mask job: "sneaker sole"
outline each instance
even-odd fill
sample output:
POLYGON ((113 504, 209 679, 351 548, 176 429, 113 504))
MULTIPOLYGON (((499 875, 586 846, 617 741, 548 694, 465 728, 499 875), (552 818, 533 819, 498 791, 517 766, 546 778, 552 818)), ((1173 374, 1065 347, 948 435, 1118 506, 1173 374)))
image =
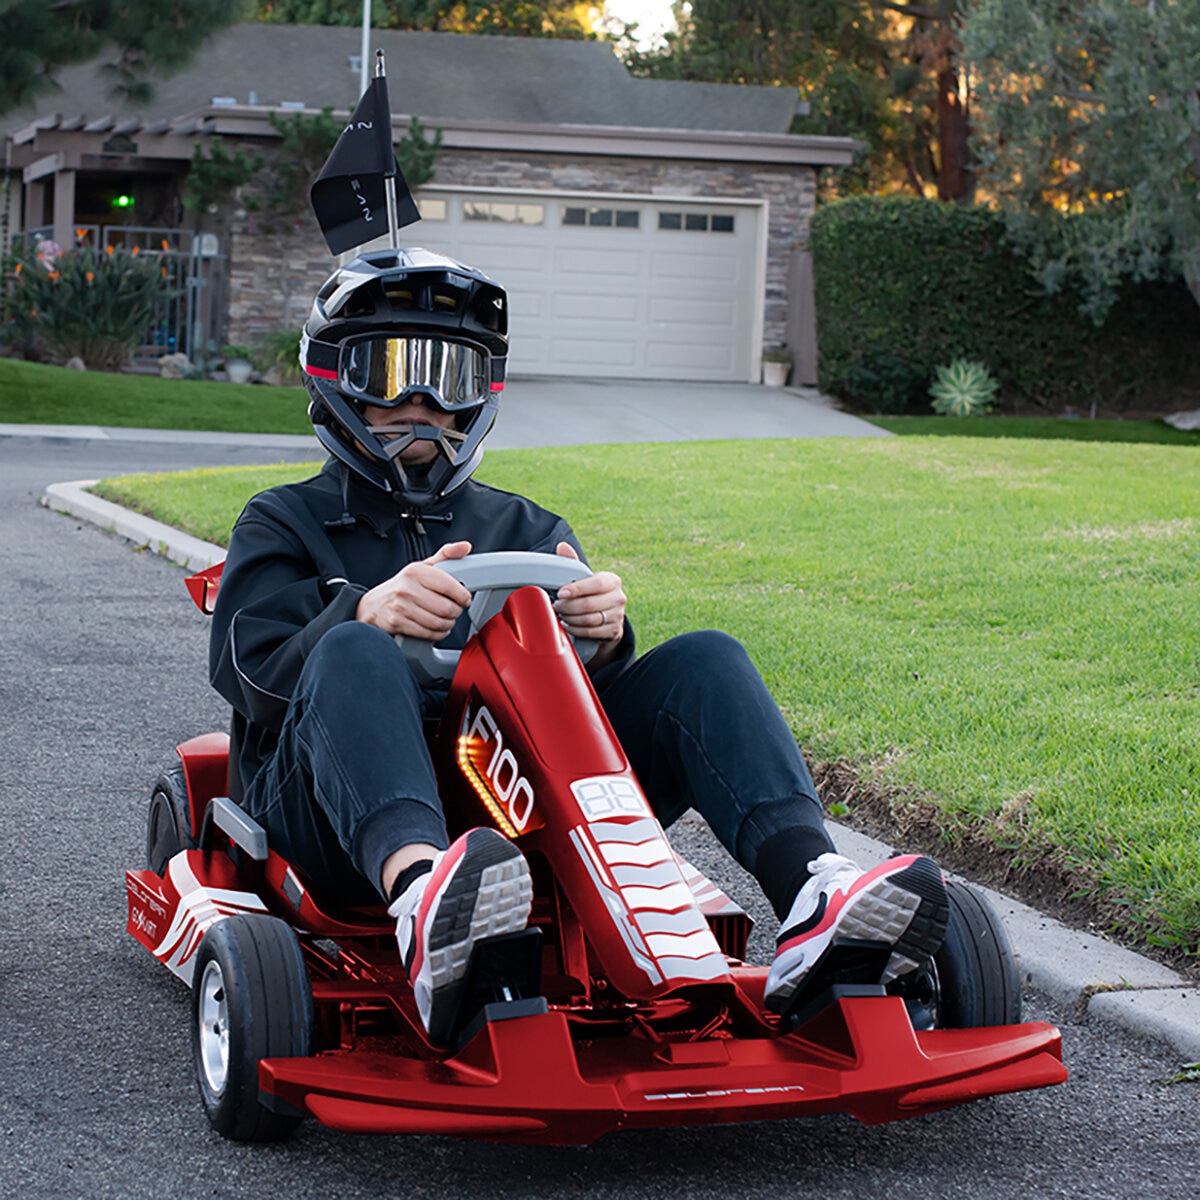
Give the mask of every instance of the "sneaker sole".
MULTIPOLYGON (((940 949, 949 919, 949 904, 940 869, 930 858, 918 857, 906 867, 892 874, 885 874, 868 884, 847 902, 834 926, 824 937, 830 943, 837 938, 887 944, 892 947, 892 953, 878 982, 885 984, 915 969, 940 949)), ((810 966, 793 980, 788 988, 777 987, 767 999, 768 1007, 777 1010, 784 1009, 822 956, 816 953, 810 960, 810 966)), ((799 947, 801 961, 816 948, 811 945, 799 947)))
POLYGON ((431 993, 429 1032, 432 1041, 445 1041, 455 1018, 472 950, 478 940, 525 929, 532 904, 532 883, 526 861, 518 849, 500 835, 485 830, 471 831, 463 855, 436 901, 436 910, 425 949, 425 965, 431 993))

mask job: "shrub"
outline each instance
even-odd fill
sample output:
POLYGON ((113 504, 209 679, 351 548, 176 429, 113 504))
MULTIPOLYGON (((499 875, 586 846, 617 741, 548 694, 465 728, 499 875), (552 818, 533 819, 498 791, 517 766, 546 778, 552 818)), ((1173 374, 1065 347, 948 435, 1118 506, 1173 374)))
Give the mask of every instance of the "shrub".
POLYGON ((154 253, 85 247, 63 252, 53 243, 42 242, 35 248, 20 248, 8 261, 9 283, 3 339, 29 348, 37 356, 61 363, 77 356, 91 369, 116 370, 127 362, 135 345, 144 338, 157 304, 170 294, 165 268, 154 253))
POLYGON ((1100 399, 1107 408, 1160 407, 1173 388, 1182 396, 1200 386, 1200 310, 1182 285, 1132 284, 1099 329, 1080 309, 1081 297, 1067 292, 1048 296, 1007 241, 1003 216, 986 209, 897 197, 848 199, 820 207, 812 222, 812 241, 822 389, 862 407, 892 412, 923 405, 936 368, 959 357, 984 362, 998 380, 1002 402, 1057 407, 1100 399))

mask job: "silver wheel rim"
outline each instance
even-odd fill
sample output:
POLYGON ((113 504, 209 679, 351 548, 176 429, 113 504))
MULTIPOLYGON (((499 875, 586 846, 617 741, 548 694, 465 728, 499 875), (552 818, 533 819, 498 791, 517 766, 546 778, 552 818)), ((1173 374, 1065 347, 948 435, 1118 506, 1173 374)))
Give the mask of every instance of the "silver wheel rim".
POLYGON ((199 985, 197 1016, 200 1060, 206 1083, 213 1094, 220 1095, 225 1087, 228 1075, 229 1049, 228 1012, 223 974, 216 960, 210 960, 205 966, 199 985))

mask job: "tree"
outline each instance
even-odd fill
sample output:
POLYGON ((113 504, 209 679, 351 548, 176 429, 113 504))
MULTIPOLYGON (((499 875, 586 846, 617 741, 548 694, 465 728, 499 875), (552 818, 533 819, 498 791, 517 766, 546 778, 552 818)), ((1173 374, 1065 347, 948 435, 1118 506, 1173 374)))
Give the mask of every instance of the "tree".
MULTIPOLYGON (((570 38, 594 38, 593 15, 604 5, 573 0, 551 0, 537 4, 531 0, 373 0, 372 23, 375 27, 474 34, 570 38)), ((360 25, 362 20, 362 0, 260 0, 257 9, 257 19, 274 23, 342 25, 360 25)))
POLYGON ((244 0, 0 0, 0 113, 16 109, 55 89, 54 72, 60 67, 88 60, 108 50, 116 50, 116 57, 103 67, 112 94, 133 102, 145 102, 153 92, 153 76, 171 74, 187 64, 208 36, 243 17, 248 8, 244 0))
POLYGON ((694 0, 689 4, 675 3, 677 32, 667 35, 665 49, 642 54, 634 44, 626 59, 635 72, 656 76, 724 82, 796 86, 809 107, 793 122, 793 132, 854 136, 868 143, 867 155, 839 179, 839 190, 935 192, 942 199, 969 200, 974 187, 967 152, 967 98, 958 73, 958 32, 962 0, 926 0, 922 3, 880 0, 694 0))
POLYGON ((1034 266, 1049 291, 1071 280, 1083 285, 1086 308, 1098 322, 1113 304, 1121 281, 1182 276, 1200 304, 1200 7, 1192 0, 1082 0, 1069 6, 1058 0, 975 0, 967 24, 966 49, 982 111, 975 139, 983 180, 1008 213, 1010 230, 1030 250, 1034 266))

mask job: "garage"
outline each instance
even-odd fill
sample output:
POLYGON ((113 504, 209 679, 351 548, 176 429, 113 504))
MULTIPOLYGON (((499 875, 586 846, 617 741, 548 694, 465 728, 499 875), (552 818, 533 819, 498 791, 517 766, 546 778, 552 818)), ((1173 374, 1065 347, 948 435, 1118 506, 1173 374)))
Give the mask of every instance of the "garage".
POLYGON ((513 374, 678 380, 751 381, 755 376, 762 325, 764 203, 680 200, 619 195, 475 192, 434 188, 425 189, 419 197, 423 220, 401 238, 456 258, 495 277, 509 292, 513 374))

